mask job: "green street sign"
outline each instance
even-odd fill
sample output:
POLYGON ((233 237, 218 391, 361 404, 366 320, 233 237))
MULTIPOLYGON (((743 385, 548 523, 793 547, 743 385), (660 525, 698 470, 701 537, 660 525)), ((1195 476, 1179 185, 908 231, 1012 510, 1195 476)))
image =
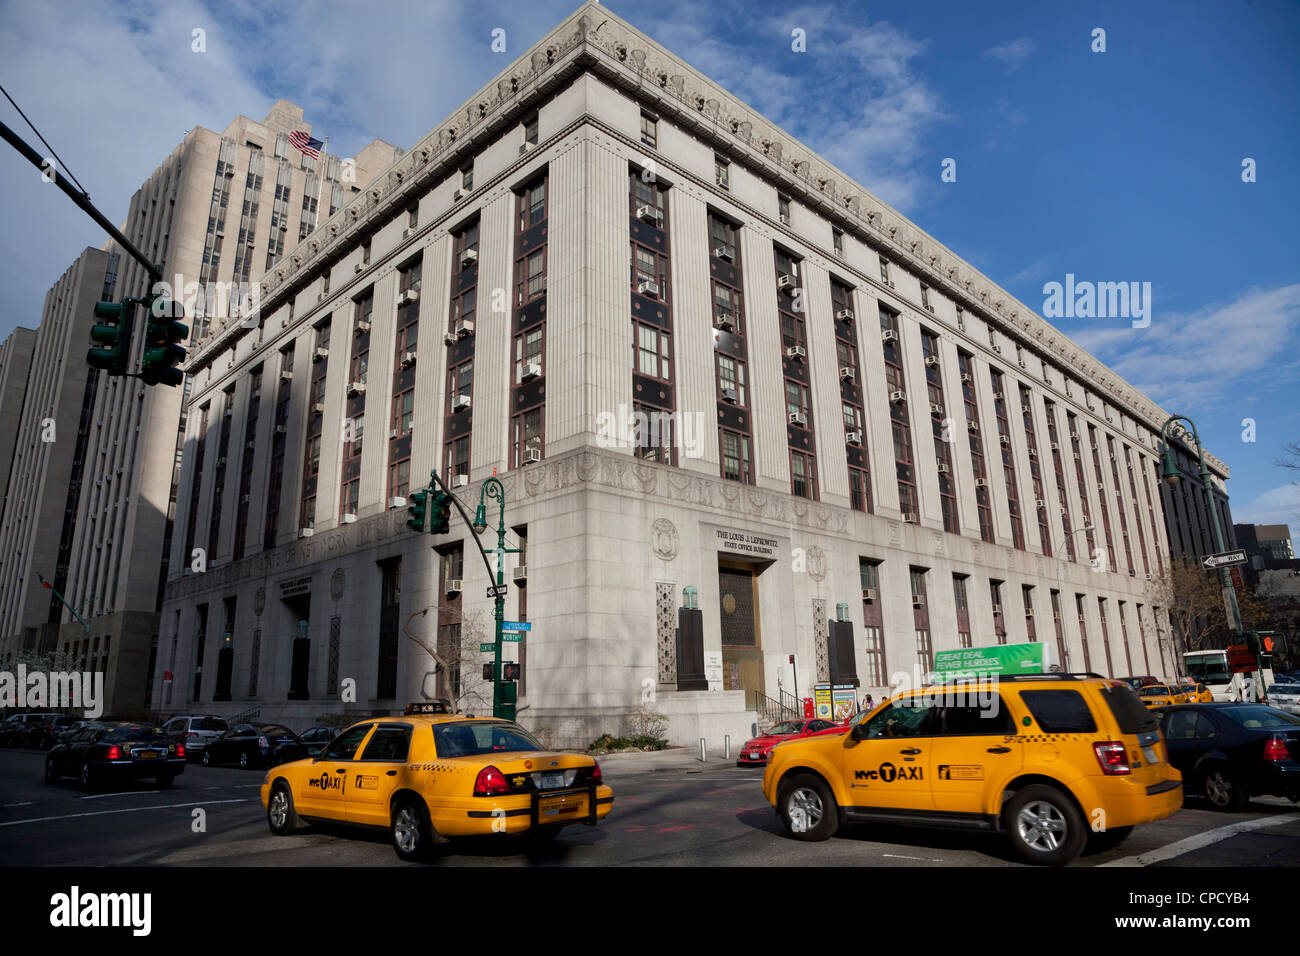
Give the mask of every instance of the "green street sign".
POLYGON ((522 638, 522 633, 503 633, 502 638, 503 642, 521 642, 522 638))
POLYGON ((1015 674, 1042 673, 1047 670, 1044 654, 1044 644, 1036 642, 1021 644, 999 645, 941 651, 935 653, 934 672, 945 675, 953 675, 973 673, 986 674, 1015 674))
POLYGON ((493 652, 495 649, 495 643, 480 643, 480 652, 493 652))

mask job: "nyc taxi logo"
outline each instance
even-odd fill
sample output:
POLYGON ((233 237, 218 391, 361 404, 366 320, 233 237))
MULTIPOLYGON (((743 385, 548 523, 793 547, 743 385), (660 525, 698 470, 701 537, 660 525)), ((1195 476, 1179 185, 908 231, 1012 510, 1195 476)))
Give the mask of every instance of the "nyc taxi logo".
POLYGON ((906 766, 899 768, 889 762, 885 762, 876 770, 857 770, 854 774, 854 780, 879 780, 883 782, 892 782, 897 779, 910 780, 922 780, 924 767, 918 766, 906 766))
POLYGON ((344 777, 338 776, 333 776, 327 773, 322 773, 319 778, 311 778, 307 781, 309 788, 315 788, 323 791, 330 790, 342 789, 344 777))

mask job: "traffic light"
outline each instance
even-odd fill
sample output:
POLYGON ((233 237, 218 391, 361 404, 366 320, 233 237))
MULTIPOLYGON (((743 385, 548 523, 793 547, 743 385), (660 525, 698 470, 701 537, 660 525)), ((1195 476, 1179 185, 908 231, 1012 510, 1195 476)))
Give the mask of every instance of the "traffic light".
POLYGON ((430 532, 434 534, 447 534, 449 530, 449 525, 452 495, 443 491, 438 491, 434 493, 431 511, 432 516, 430 532))
POLYGON ((493 674, 494 666, 493 662, 483 663, 483 680, 490 682, 493 680, 493 674))
POLYGON ((428 491, 423 490, 410 493, 410 502, 408 506, 409 516, 407 523, 408 528, 419 533, 425 533, 426 509, 426 502, 428 495, 428 491))
POLYGON ((503 662, 503 681, 518 681, 520 677, 520 666, 518 662, 503 662))
POLYGON ((140 378, 148 385, 164 384, 170 386, 182 385, 184 379, 184 372, 176 366, 186 358, 187 351, 182 345, 189 333, 188 327, 179 320, 184 318, 183 306, 163 294, 153 294, 146 302, 148 309, 146 321, 145 344, 142 360, 140 378))
POLYGON ((120 302, 101 301, 94 306, 93 315, 102 321, 91 328, 91 340, 96 345, 87 351, 87 364, 93 368, 105 371, 110 375, 125 376, 129 356, 134 309, 137 300, 128 298, 120 302))

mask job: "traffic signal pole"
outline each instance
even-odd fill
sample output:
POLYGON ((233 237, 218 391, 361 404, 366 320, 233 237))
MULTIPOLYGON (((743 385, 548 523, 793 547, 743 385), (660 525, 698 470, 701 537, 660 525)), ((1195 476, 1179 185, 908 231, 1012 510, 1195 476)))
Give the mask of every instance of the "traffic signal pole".
POLYGON ((152 283, 160 282, 163 278, 160 266, 152 262, 91 203, 89 195, 76 187, 54 167, 46 165, 46 160, 42 157, 5 124, 0 123, 0 135, 33 165, 42 171, 43 176, 56 185, 72 199, 75 204, 85 212, 112 237, 117 244, 143 266, 149 274, 152 283))

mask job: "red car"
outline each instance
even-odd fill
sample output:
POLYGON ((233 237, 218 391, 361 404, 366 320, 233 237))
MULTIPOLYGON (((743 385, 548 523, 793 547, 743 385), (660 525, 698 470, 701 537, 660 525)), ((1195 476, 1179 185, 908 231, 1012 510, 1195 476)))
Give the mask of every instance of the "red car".
POLYGON ((737 766, 760 766, 766 764, 773 747, 783 741, 808 737, 823 731, 832 732, 837 731, 842 732, 847 729, 844 725, 821 719, 801 719, 782 721, 774 726, 766 733, 751 739, 742 746, 738 755, 737 766))

